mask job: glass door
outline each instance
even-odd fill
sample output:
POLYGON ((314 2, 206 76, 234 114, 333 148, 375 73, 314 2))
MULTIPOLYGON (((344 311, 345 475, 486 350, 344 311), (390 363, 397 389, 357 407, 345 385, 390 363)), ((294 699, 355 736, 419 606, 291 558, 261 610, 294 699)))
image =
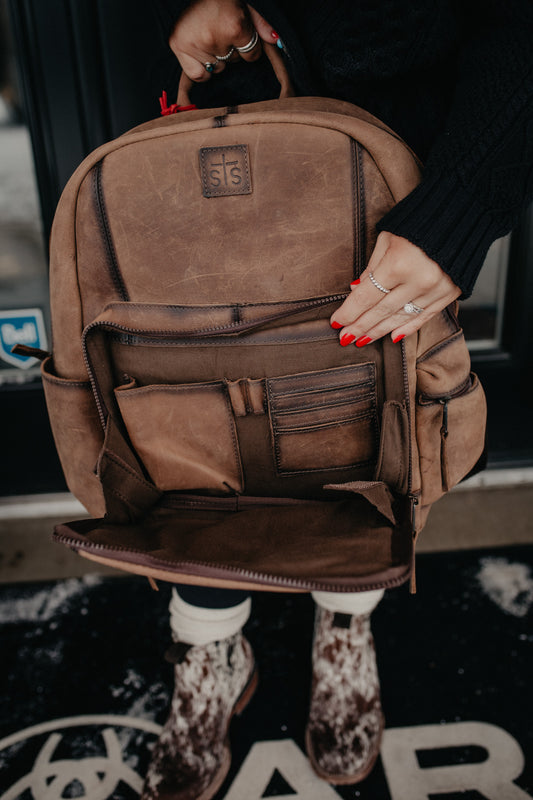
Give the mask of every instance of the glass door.
POLYGON ((507 236, 494 242, 488 253, 480 277, 470 298, 460 303, 461 320, 471 354, 497 350, 502 347, 502 339, 505 303, 505 297, 508 275, 510 244, 511 237, 507 236))
POLYGON ((5 2, 0 6, 0 422, 1 429, 0 493, 5 495, 58 490, 65 486, 54 450, 44 406, 37 359, 17 356, 11 352, 14 344, 21 343, 47 350, 50 339, 47 263, 46 249, 30 134, 25 121, 24 99, 17 73, 13 36, 5 2))

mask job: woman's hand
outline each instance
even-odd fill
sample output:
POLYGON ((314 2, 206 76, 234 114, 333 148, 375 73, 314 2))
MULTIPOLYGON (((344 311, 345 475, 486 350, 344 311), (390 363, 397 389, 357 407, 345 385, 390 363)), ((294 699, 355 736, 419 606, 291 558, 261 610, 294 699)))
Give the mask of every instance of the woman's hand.
POLYGON ((192 81, 201 82, 208 80, 211 73, 220 73, 225 67, 226 61, 217 60, 215 56, 224 57, 234 48, 244 47, 250 43, 256 30, 259 35, 256 45, 248 52, 240 53, 235 49, 227 61, 234 61, 241 58, 247 61, 253 61, 260 57, 262 49, 261 39, 272 44, 275 40, 272 36, 272 28, 254 9, 237 0, 196 0, 179 18, 169 38, 169 45, 179 61, 183 70, 192 81), (205 64, 213 64, 212 72, 206 70, 205 64))
POLYGON ((395 342, 416 331, 426 322, 460 295, 461 291, 444 271, 418 247, 402 237, 386 232, 381 232, 367 267, 358 280, 351 285, 352 292, 331 318, 331 326, 339 330, 341 344, 348 345, 353 342, 358 346, 363 346, 389 333, 395 342), (423 310, 419 313, 407 313, 403 306, 410 302, 423 310), (386 293, 375 286, 370 279, 370 272, 379 284, 390 291, 386 293))

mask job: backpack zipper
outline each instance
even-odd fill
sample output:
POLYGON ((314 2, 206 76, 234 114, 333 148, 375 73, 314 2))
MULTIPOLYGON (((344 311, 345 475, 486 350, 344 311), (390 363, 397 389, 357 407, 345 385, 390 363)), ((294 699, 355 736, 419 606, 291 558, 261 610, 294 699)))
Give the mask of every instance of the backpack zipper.
POLYGON ((112 321, 94 321, 85 328, 82 335, 82 349, 84 362, 91 385, 101 424, 105 431, 107 416, 106 405, 94 373, 87 350, 87 338, 92 331, 100 327, 120 332, 130 336, 143 336, 147 338, 162 338, 175 340, 184 339, 205 338, 225 332, 230 333, 236 333, 249 330, 284 317, 307 311, 312 308, 324 306, 336 302, 341 302, 347 297, 347 293, 343 293, 302 302, 298 306, 285 312, 281 315, 273 314, 264 317, 254 322, 236 320, 226 325, 187 331, 172 331, 157 329, 144 329, 131 327, 112 321))
POLYGON ((410 505, 411 520, 410 518, 412 542, 409 590, 410 594, 416 594, 416 543, 417 539, 416 520, 416 512, 419 501, 418 495, 413 492, 412 483, 412 474, 413 460, 411 428, 412 424, 412 412, 409 389, 409 382, 405 341, 400 342, 402 358, 403 383, 409 434, 408 455, 408 484, 407 495, 410 505))
MULTIPOLYGON (((149 569, 158 569, 173 573, 179 573, 181 569, 199 568, 205 577, 205 568, 213 570, 219 570, 229 578, 236 577, 254 584, 280 587, 302 591, 348 591, 345 584, 330 584, 312 580, 306 581, 299 579, 280 576, 276 577, 270 575, 241 568, 216 563, 196 561, 170 562, 148 557, 141 551, 124 547, 90 542, 86 544, 72 537, 58 533, 53 533, 53 540, 67 546, 76 551, 100 553, 126 553, 136 557, 128 562, 149 569), (174 569, 168 569, 170 563, 174 569)), ((396 578, 391 578, 385 582, 368 583, 359 591, 367 591, 380 588, 393 588, 405 582, 406 576, 402 575, 396 578)), ((194 571, 187 574, 195 575, 194 571)))

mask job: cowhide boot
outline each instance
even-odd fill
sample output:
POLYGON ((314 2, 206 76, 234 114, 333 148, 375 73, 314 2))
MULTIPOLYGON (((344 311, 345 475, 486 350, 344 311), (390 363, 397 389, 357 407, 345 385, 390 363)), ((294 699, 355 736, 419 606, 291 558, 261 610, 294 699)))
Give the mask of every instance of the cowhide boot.
POLYGON ((317 606, 314 631, 312 693, 308 726, 306 732, 306 746, 312 767, 321 778, 332 784, 352 784, 362 780, 370 773, 378 756, 384 724, 380 698, 380 687, 377 669, 374 643, 370 628, 370 614, 354 615, 332 612, 317 606))
POLYGON ((175 688, 171 703, 170 715, 155 746, 145 780, 141 800, 208 800, 214 796, 222 784, 230 766, 231 757, 228 739, 228 729, 232 716, 241 712, 251 698, 257 683, 257 678, 252 650, 247 640, 239 632, 226 639, 203 645, 189 645, 177 642, 171 646, 167 656, 175 665, 175 688))

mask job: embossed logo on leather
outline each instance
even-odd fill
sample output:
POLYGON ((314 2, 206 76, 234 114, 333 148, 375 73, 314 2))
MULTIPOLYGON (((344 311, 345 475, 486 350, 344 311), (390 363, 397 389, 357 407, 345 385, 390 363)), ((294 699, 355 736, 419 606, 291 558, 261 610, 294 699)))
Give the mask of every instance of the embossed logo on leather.
POLYGON ((248 149, 248 145, 231 145, 233 146, 210 147, 201 148, 199 152, 203 191, 203 195, 208 198, 232 195, 250 194, 252 190, 248 149))

